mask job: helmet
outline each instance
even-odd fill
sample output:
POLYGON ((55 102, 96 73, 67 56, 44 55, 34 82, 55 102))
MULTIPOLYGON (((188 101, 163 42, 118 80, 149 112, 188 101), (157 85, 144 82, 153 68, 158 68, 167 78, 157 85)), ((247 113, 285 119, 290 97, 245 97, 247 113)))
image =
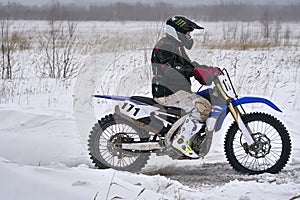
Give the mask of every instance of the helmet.
POLYGON ((183 16, 175 16, 167 20, 166 25, 166 34, 167 34, 173 37, 182 43, 187 49, 191 49, 193 45, 193 40, 191 37, 190 32, 191 32, 195 29, 205 29, 202 27, 198 26, 198 25, 187 18, 183 16))

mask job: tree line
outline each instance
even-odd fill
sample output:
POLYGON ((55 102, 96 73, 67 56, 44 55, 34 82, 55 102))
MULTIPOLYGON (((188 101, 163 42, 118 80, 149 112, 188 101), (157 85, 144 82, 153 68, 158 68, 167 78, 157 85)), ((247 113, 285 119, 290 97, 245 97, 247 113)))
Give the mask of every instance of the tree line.
POLYGON ((10 19, 19 20, 46 20, 53 19, 57 20, 98 21, 152 21, 165 20, 171 16, 176 15, 184 15, 191 18, 204 21, 261 21, 262 19, 276 21, 298 21, 300 18, 300 4, 280 5, 256 5, 228 3, 223 3, 215 5, 178 6, 163 2, 154 4, 153 5, 140 3, 132 4, 118 2, 110 5, 98 5, 82 6, 71 4, 62 4, 56 3, 51 5, 35 6, 24 5, 13 3, 5 4, 0 4, 0 20, 8 16, 3 14, 9 12, 10 19))

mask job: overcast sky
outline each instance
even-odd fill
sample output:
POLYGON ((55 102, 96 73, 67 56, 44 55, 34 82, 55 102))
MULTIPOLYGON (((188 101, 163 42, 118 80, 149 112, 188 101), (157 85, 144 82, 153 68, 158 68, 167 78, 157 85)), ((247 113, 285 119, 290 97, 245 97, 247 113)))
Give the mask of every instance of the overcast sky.
POLYGON ((0 0, 0 3, 5 4, 7 4, 7 2, 16 2, 25 5, 39 5, 50 4, 53 2, 68 3, 72 3, 80 5, 86 5, 95 4, 99 5, 117 3, 115 2, 120 2, 137 3, 135 2, 147 3, 151 2, 152 3, 159 2, 163 1, 168 3, 172 3, 175 5, 181 5, 212 4, 218 4, 221 2, 251 3, 258 4, 283 4, 300 3, 300 0, 170 0, 172 1, 164 0, 112 0, 0 0))

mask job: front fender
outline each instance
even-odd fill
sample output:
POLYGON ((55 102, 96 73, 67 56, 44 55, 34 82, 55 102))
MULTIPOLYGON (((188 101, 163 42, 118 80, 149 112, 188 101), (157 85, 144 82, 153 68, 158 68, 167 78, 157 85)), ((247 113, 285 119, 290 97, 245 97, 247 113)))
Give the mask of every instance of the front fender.
POLYGON ((234 108, 235 107, 239 105, 253 103, 263 103, 269 106, 275 110, 279 112, 282 112, 277 106, 270 101, 266 99, 258 97, 244 97, 234 100, 232 100, 232 104, 234 108))
MULTIPOLYGON (((232 100, 232 103, 233 107, 236 107, 243 104, 256 103, 263 103, 269 106, 275 110, 279 112, 282 112, 275 104, 268 100, 263 98, 257 97, 243 97, 238 99, 232 100)), ((221 112, 217 114, 218 118, 216 124, 216 128, 215 130, 217 131, 221 129, 223 122, 225 118, 229 112, 228 107, 226 106, 222 108, 221 112)), ((211 113, 211 116, 214 116, 214 113, 211 113)))

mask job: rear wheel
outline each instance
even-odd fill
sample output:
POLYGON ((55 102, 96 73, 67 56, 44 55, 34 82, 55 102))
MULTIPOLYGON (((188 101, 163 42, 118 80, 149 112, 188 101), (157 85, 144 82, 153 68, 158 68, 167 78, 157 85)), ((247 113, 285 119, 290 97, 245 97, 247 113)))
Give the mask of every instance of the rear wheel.
POLYGON ((122 170, 134 172, 140 171, 145 165, 149 159, 150 153, 146 152, 138 152, 126 150, 121 149, 122 143, 139 142, 144 142, 148 140, 147 136, 147 132, 140 129, 136 126, 129 122, 116 115, 108 115, 100 120, 93 128, 89 137, 88 145, 91 158, 93 162, 98 168, 102 169, 109 168, 113 168, 118 170, 122 170))
POLYGON ((252 174, 258 174, 266 172, 271 173, 277 173, 284 168, 290 156, 291 150, 291 143, 289 135, 283 124, 278 120, 272 116, 264 113, 250 113, 242 116, 242 118, 247 127, 251 130, 252 136, 255 142, 252 146, 248 146, 236 122, 232 124, 227 133, 225 140, 225 153, 228 160, 234 169, 240 172, 252 174))

